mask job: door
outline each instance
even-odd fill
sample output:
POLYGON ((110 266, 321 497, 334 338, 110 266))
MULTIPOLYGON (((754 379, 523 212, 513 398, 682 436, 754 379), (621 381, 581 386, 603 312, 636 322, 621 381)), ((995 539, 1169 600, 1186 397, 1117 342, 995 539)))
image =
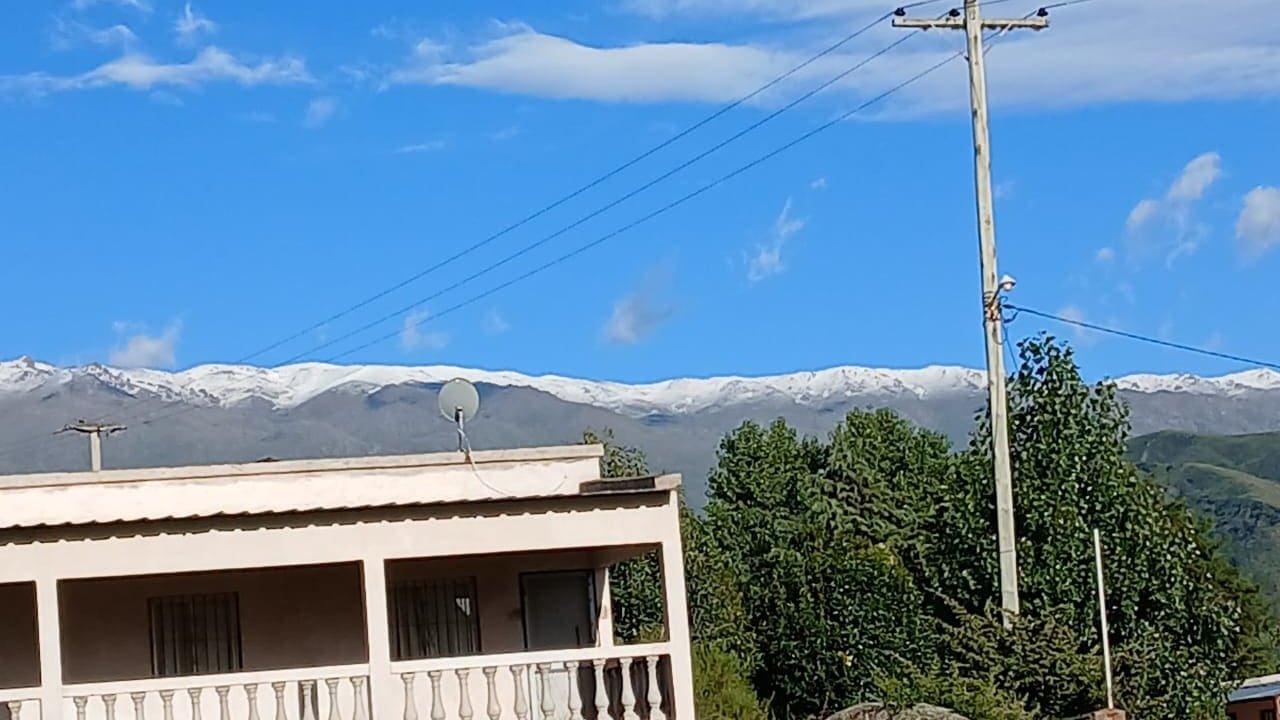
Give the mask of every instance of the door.
MULTIPOLYGON (((521 576, 521 583, 525 644, 527 651, 591 647, 595 645, 597 627, 594 570, 528 573, 521 576)), ((568 719, 569 693, 577 693, 580 706, 584 706, 579 683, 560 663, 544 669, 548 674, 544 685, 538 672, 531 670, 529 677, 531 708, 535 718, 541 705, 544 688, 550 692, 555 711, 552 716, 554 720, 568 719)))
POLYGON ((521 575, 521 583, 525 644, 527 650, 543 650, 577 648, 594 646, 596 641, 596 607, 594 581, 594 570, 528 573, 521 575))

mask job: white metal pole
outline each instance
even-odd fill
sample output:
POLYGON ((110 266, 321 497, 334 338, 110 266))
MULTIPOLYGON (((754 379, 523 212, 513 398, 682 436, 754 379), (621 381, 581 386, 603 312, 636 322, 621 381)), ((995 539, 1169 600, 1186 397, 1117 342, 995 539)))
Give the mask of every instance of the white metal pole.
POLYGON ((1097 578, 1097 585, 1105 678, 1108 710, 1114 709, 1113 681, 1109 641, 1109 630, 1107 617, 1101 540, 1099 530, 1094 528, 1093 533, 1097 578))
POLYGON ((90 440, 91 466, 92 471, 97 472, 101 470, 102 466, 101 443, 101 430, 94 429, 88 433, 90 440))

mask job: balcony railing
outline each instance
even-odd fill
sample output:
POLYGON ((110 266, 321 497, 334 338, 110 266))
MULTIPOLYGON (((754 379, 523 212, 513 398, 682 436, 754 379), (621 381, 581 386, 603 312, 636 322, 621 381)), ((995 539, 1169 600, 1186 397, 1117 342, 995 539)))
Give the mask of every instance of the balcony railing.
POLYGON ((666 643, 409 661, 393 663, 393 671, 403 684, 404 698, 398 715, 378 720, 471 720, 475 718, 529 720, 673 720, 675 706, 669 666, 670 648, 666 643))
POLYGON ((5 711, 9 720, 40 720, 40 688, 19 688, 17 689, 0 689, 0 717, 4 717, 5 711))
MULTIPOLYGON (((78 720, 370 720, 367 664, 260 672, 176 677, 63 686, 63 717, 78 720)), ((34 716, 13 720, 39 720, 34 716)))

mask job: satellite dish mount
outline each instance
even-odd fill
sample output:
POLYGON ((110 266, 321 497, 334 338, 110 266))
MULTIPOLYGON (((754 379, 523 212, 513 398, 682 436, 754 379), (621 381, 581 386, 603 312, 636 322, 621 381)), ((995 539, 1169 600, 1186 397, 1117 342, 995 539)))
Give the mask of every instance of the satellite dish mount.
POLYGON ((445 418, 455 424, 458 437, 458 450, 470 458, 471 450, 470 444, 465 432, 465 423, 475 417, 479 408, 479 394, 474 385, 468 381, 460 378, 449 381, 441 388, 438 399, 441 413, 445 418))

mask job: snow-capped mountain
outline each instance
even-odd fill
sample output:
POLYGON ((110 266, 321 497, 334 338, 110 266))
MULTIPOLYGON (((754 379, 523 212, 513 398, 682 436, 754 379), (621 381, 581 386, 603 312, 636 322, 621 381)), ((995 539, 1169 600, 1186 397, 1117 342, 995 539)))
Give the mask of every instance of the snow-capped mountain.
MULTIPOLYGON (((854 398, 913 397, 920 400, 978 393, 984 388, 984 372, 969 368, 934 366, 917 369, 889 369, 843 367, 773 376, 689 378, 642 384, 632 384, 443 366, 339 365, 304 363, 269 369, 244 365, 203 365, 179 372, 111 368, 96 364, 75 368, 60 368, 24 357, 0 363, 0 393, 19 393, 69 383, 80 377, 91 377, 126 395, 151 394, 165 400, 228 408, 258 398, 281 410, 295 407, 332 390, 365 394, 397 385, 439 384, 457 377, 500 387, 523 387, 542 391, 567 402, 589 405, 636 417, 654 414, 682 414, 759 402, 783 402, 815 407, 854 398)), ((1133 375, 1117 379, 1119 389, 1141 393, 1165 392, 1231 396, 1253 391, 1280 391, 1280 373, 1269 370, 1254 370, 1209 379, 1191 375, 1133 375)))

